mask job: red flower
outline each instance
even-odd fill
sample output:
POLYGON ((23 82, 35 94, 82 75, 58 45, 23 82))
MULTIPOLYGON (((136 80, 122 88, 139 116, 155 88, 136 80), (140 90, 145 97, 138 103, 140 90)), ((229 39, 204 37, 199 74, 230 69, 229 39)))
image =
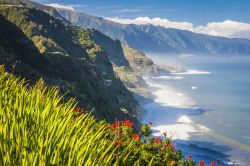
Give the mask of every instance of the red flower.
POLYGON ((211 165, 209 166, 216 166, 217 162, 213 162, 209 164, 211 165))
POLYGON ((166 146, 167 148, 171 147, 171 144, 167 144, 166 146))
POLYGON ((129 120, 126 120, 122 122, 123 125, 129 127, 133 127, 133 123, 129 120))
POLYGON ((152 122, 148 122, 149 125, 152 125, 154 123, 152 122))
POLYGON ((174 147, 172 147, 172 151, 175 152, 176 152, 176 148, 174 147))
POLYGON ((165 144, 161 147, 165 149, 169 146, 165 144))
POLYGON ((89 111, 85 108, 78 107, 74 108, 73 113, 83 113, 83 114, 88 112, 89 111))
POLYGON ((200 160, 199 163, 200 166, 205 166, 205 162, 202 160, 200 160))
POLYGON ((118 141, 117 144, 119 146, 120 146, 124 143, 122 141, 118 141))
POLYGON ((110 125, 110 126, 113 130, 117 130, 120 129, 120 122, 118 122, 120 121, 116 122, 110 125))
POLYGON ((140 134, 134 134, 132 137, 133 139, 140 140, 140 134))
POLYGON ((155 139, 154 137, 154 143, 157 144, 161 144, 162 142, 162 140, 161 139, 156 137, 155 139))
POLYGON ((192 155, 188 155, 187 158, 190 160, 192 160, 192 155))
POLYGON ((73 111, 75 113, 79 113, 81 109, 80 107, 76 107, 73 111))

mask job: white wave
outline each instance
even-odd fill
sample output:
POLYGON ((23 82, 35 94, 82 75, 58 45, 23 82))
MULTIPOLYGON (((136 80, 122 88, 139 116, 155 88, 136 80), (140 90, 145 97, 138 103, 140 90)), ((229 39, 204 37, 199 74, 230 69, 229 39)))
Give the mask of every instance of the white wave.
POLYGON ((181 116, 178 120, 177 122, 184 123, 191 123, 192 122, 190 118, 186 116, 181 116))
POLYGON ((174 140, 178 139, 179 140, 188 140, 190 137, 189 133, 192 132, 196 132, 195 128, 192 125, 188 124, 174 124, 170 125, 161 125, 154 127, 151 128, 154 130, 160 131, 156 133, 153 133, 154 136, 162 136, 160 135, 164 132, 171 133, 169 132, 173 133, 173 135, 172 139, 174 140))
POLYGON ((206 127, 199 124, 195 124, 188 116, 184 115, 177 119, 176 123, 163 125, 157 125, 157 121, 156 124, 152 127, 151 127, 154 131, 158 131, 153 133, 154 136, 161 136, 161 134, 165 132, 170 133, 174 134, 173 135, 172 139, 174 140, 178 139, 179 140, 189 140, 190 136, 190 133, 198 133, 201 135, 203 135, 205 131, 206 132, 210 131, 210 129, 206 127))
POLYGON ((232 165, 233 166, 238 165, 238 166, 242 165, 243 166, 243 162, 242 164, 241 161, 231 161, 224 163, 230 166, 232 165))
POLYGON ((187 116, 182 116, 178 119, 177 119, 176 123, 172 124, 163 125, 159 125, 155 124, 157 125, 151 128, 156 131, 158 132, 152 134, 155 136, 160 136, 163 132, 172 133, 173 135, 172 139, 184 140, 188 140, 190 136, 189 133, 193 132, 197 132, 197 129, 192 124, 192 120, 187 116))
POLYGON ((178 96, 185 96, 181 93, 177 93, 178 96))
POLYGON ((190 87, 193 89, 191 90, 196 90, 198 88, 195 86, 190 87))
POLYGON ((241 136, 246 139, 250 139, 250 136, 241 136))
POLYGON ((183 79, 183 77, 177 76, 158 76, 156 77, 152 77, 152 79, 157 79, 170 80, 179 80, 183 79))
POLYGON ((198 124, 194 124, 195 126, 198 130, 198 131, 202 131, 205 132, 203 131, 207 132, 211 130, 205 126, 198 124))
POLYGON ((175 88, 164 85, 165 86, 157 84, 148 81, 147 84, 151 87, 157 88, 156 90, 152 92, 155 97, 154 101, 158 103, 160 103, 164 106, 170 106, 180 108, 193 108, 195 104, 194 102, 188 95, 178 92, 175 88))
POLYGON ((208 128, 199 124, 195 124, 192 120, 188 115, 192 111, 196 111, 195 102, 188 95, 184 93, 179 91, 175 88, 169 86, 165 84, 164 85, 156 83, 156 82, 149 79, 144 81, 152 88, 152 92, 155 97, 154 102, 149 104, 144 107, 148 112, 143 121, 146 123, 148 121, 152 121, 155 123, 152 127, 153 131, 154 131, 153 136, 160 136, 164 132, 170 133, 169 132, 173 133, 173 139, 184 140, 188 140, 190 137, 190 133, 195 133, 203 135, 203 133, 210 130, 208 128))
POLYGON ((206 74, 210 74, 212 73, 207 71, 193 70, 189 69, 185 72, 172 72, 172 74, 179 75, 195 75, 206 74))

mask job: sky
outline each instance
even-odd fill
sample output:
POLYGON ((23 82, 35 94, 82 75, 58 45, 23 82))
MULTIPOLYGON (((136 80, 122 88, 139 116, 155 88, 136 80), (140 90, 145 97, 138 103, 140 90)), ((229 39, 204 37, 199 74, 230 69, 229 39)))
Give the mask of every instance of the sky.
POLYGON ((104 17, 116 22, 128 24, 130 23, 137 24, 149 24, 147 23, 173 28, 189 30, 195 32, 218 36, 250 38, 250 0, 34 0, 37 2, 56 7, 64 8, 97 16, 104 17))

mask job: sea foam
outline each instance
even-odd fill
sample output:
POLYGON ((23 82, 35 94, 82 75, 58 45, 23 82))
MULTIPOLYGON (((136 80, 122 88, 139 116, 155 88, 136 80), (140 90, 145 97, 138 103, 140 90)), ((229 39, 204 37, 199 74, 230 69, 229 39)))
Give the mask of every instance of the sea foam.
POLYGON ((198 88, 196 86, 192 86, 191 88, 192 90, 196 90, 198 88))
POLYGON ((201 131, 209 131, 209 129, 204 126, 198 125, 200 124, 195 124, 192 120, 188 115, 193 113, 197 111, 197 108, 195 107, 195 103, 190 96, 184 93, 179 91, 175 88, 164 84, 160 84, 147 78, 146 83, 152 88, 152 92, 155 97, 154 102, 148 104, 144 106, 147 111, 147 115, 145 116, 143 121, 146 123, 148 121, 153 121, 154 125, 151 127, 154 132, 153 133, 154 136, 161 136, 162 133, 165 132, 169 133, 170 131, 173 135, 172 139, 185 140, 189 140, 190 136, 190 133, 197 133, 201 131))
POLYGON ((170 106, 180 108, 187 108, 194 107, 195 103, 188 95, 179 92, 174 88, 169 86, 157 84, 149 81, 147 81, 148 86, 156 89, 152 92, 155 97, 154 101, 160 103, 164 106, 170 106))
POLYGON ((169 80, 179 80, 183 79, 183 77, 177 76, 155 76, 157 77, 152 77, 152 79, 156 79, 169 80))
POLYGON ((206 74, 210 74, 212 73, 207 71, 193 70, 189 69, 185 72, 172 72, 172 74, 179 75, 191 75, 206 74))

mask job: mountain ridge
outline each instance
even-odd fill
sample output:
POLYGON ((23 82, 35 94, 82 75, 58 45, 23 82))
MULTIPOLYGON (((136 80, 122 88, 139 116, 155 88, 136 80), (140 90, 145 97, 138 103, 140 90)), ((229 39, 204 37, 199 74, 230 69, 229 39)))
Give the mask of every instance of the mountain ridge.
MULTIPOLYGON (((180 30, 171 28, 167 28, 159 26, 155 26, 150 24, 144 25, 139 25, 131 24, 129 25, 116 23, 101 17, 94 16, 65 9, 54 8, 52 7, 33 2, 29 0, 24 0, 25 5, 30 7, 34 7, 47 12, 52 16, 65 22, 71 23, 78 26, 85 28, 98 30, 114 40, 120 40, 124 44, 144 52, 151 53, 151 52, 169 55, 191 54, 200 55, 225 55, 229 56, 242 55, 250 55, 250 40, 238 38, 230 38, 211 36, 203 34, 199 34, 195 33, 185 30, 180 30)), ((15 0, 4 0, 10 2, 15 0)))
POLYGON ((144 25, 126 24, 122 24, 116 23, 101 17, 97 17, 68 10, 56 8, 57 11, 66 19, 72 23, 79 26, 87 28, 93 28, 98 30, 115 40, 117 39, 131 47, 138 49, 145 52, 163 52, 171 54, 179 54, 183 53, 217 55, 217 54, 228 55, 250 55, 250 40, 238 38, 229 38, 213 36, 202 34, 194 33, 190 31, 163 27, 159 26, 155 26, 150 24, 144 25))

